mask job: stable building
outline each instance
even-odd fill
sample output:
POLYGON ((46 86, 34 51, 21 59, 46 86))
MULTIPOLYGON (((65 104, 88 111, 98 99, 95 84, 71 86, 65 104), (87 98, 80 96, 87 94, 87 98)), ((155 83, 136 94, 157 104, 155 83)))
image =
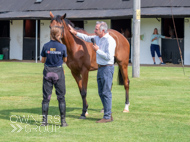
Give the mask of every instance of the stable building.
MULTIPOLYGON (((4 54, 4 59, 29 60, 40 60, 40 53, 44 44, 49 41, 50 37, 49 32, 50 32, 49 27, 50 21, 49 10, 55 15, 63 15, 67 12, 67 18, 73 22, 76 27, 82 28, 88 32, 93 34, 96 21, 106 21, 109 27, 120 32, 126 31, 125 36, 131 44, 131 55, 133 51, 132 39, 133 41, 132 33, 133 29, 132 25, 133 11, 133 0, 58 0, 15 0, 0 0, 0 54, 4 54)), ((153 64, 152 58, 150 52, 150 38, 153 32, 154 28, 158 28, 159 33, 166 36, 172 36, 170 31, 174 31, 172 15, 174 16, 175 24, 178 38, 179 38, 178 42, 175 36, 171 39, 160 39, 160 48, 164 62, 169 63, 177 64, 181 63, 181 60, 178 47, 178 43, 180 46, 185 65, 190 65, 190 33, 187 31, 190 31, 190 0, 173 0, 171 4, 169 0, 141 0, 141 21, 140 64, 153 64)), ((159 60, 156 55, 156 61, 158 64, 159 60)))

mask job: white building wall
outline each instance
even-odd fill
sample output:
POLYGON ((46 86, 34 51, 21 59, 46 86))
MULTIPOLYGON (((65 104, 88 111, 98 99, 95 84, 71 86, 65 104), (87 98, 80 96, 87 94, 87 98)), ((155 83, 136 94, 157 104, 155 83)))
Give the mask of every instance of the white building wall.
POLYGON ((184 25, 185 23, 184 29, 185 27, 184 32, 184 65, 190 65, 190 31, 189 33, 190 29, 190 18, 185 18, 184 25))
MULTIPOLYGON (((153 62, 150 50, 151 40, 151 35, 153 34, 154 28, 157 28, 158 30, 159 35, 161 32, 161 18, 158 19, 158 20, 155 18, 142 18, 141 20, 140 39, 141 37, 140 44, 140 64, 153 64, 153 62)), ((155 56, 155 60, 157 64, 161 62, 160 61, 156 53, 155 56)), ((161 38, 159 41, 159 45, 161 46, 161 38)))
POLYGON ((105 20, 85 20, 84 23, 84 30, 88 32, 89 33, 94 33, 95 26, 97 21, 103 21, 107 23, 108 27, 109 30, 111 26, 111 20, 107 20, 103 19, 105 20))
MULTIPOLYGON (((50 20, 40 20, 40 53, 41 55, 41 51, 43 47, 43 45, 49 41, 50 41, 50 30, 49 26, 50 24, 50 20)), ((40 59, 41 61, 41 57, 40 55, 40 59)))
MULTIPOLYGON (((158 28, 158 32, 161 33, 161 18, 159 18, 160 22, 155 18, 142 18, 141 21, 141 34, 140 39, 141 37, 140 44, 140 64, 153 64, 153 63, 150 51, 150 43, 151 45, 150 39, 153 32, 154 28, 158 28)), ((12 20, 12 25, 10 22, 10 59, 24 60, 23 59, 23 20, 12 20)), ((190 35, 188 31, 190 31, 190 18, 185 18, 185 23, 184 21, 185 26, 184 33, 184 64, 186 65, 190 65, 190 35)), ((40 54, 44 44, 50 40, 50 30, 49 28, 50 20, 41 20, 40 23, 40 54)), ((88 20, 84 21, 84 29, 89 33, 94 33, 94 31, 95 25, 97 20, 88 20)), ((98 20, 100 21, 104 21, 108 24, 108 28, 112 27, 111 26, 111 20, 107 19, 109 20, 98 20)), ((160 63, 159 59, 156 54, 155 60, 156 58, 156 63, 160 63)), ((159 42, 160 46, 161 44, 161 38, 159 42)))
POLYGON ((14 59, 21 60, 23 59, 23 20, 12 20, 12 23, 10 23, 10 56, 9 54, 10 59, 14 59))

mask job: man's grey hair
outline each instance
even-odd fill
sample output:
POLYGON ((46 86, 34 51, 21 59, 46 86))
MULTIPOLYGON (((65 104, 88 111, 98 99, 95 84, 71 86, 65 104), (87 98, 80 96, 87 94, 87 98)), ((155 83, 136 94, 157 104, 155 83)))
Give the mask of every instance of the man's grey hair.
POLYGON ((97 21, 96 23, 97 24, 95 25, 100 24, 100 28, 99 26, 101 32, 103 29, 105 32, 106 33, 107 33, 108 27, 106 22, 100 21, 102 22, 97 21))

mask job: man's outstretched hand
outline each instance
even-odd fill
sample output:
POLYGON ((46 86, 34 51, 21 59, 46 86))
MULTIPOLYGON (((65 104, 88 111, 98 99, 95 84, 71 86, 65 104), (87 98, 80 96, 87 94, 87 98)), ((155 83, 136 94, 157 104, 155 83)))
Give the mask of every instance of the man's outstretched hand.
POLYGON ((68 25, 70 29, 70 32, 75 35, 77 34, 77 33, 72 26, 68 25))

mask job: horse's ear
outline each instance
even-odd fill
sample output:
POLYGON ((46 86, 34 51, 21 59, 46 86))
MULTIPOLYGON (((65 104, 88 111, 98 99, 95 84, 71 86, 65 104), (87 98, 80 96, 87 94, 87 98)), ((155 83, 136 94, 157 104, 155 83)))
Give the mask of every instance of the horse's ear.
POLYGON ((54 16, 50 10, 50 16, 53 20, 54 16))
POLYGON ((66 12, 61 18, 61 19, 65 19, 66 17, 66 12))

